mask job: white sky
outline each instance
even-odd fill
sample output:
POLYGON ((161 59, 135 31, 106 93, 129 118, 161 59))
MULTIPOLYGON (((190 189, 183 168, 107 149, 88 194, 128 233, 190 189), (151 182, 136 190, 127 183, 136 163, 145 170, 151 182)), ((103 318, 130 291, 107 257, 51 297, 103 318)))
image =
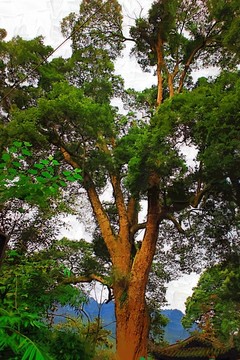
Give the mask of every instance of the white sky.
MULTIPOLYGON (((45 44, 48 44, 55 48, 64 40, 60 31, 60 21, 71 12, 78 12, 80 0, 0 0, 0 28, 6 28, 8 35, 7 40, 14 36, 18 35, 26 39, 31 39, 42 34, 45 39, 45 44)), ((129 59, 126 55, 116 63, 116 72, 122 75, 125 81, 126 87, 133 87, 138 90, 143 89, 155 83, 156 79, 150 74, 142 73, 139 66, 133 58, 129 59)), ((184 304, 186 297, 190 295, 192 291, 192 287, 196 285, 198 277, 193 274, 184 276, 180 280, 171 282, 167 292, 167 298, 171 308, 177 308, 184 311, 184 304)), ((133 18, 140 13, 142 5, 142 15, 146 13, 153 0, 118 0, 123 8, 123 13, 125 14, 124 27, 126 31, 133 18)), ((72 238, 79 238, 85 236, 84 227, 73 221, 71 229, 63 234, 72 238)), ((70 54, 70 42, 59 49, 55 55, 66 57, 70 54)))

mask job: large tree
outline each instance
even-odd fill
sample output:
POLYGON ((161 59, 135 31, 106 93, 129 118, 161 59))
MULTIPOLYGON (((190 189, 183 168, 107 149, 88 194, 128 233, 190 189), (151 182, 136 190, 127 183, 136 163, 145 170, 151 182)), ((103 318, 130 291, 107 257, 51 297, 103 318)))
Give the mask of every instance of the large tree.
MULTIPOLYGON (((43 145, 48 144, 51 151, 69 167, 82 170, 82 181, 78 183, 86 192, 110 258, 111 275, 102 281, 112 288, 115 304, 117 324, 117 353, 120 360, 135 360, 147 355, 147 342, 149 330, 149 316, 145 298, 146 287, 159 235, 159 226, 166 221, 170 222, 182 233, 179 215, 187 209, 198 208, 209 195, 218 201, 219 193, 224 193, 220 183, 226 182, 230 172, 223 172, 211 182, 207 149, 216 156, 219 147, 214 147, 214 126, 206 144, 205 133, 198 135, 198 111, 205 115, 210 106, 202 100, 200 109, 196 103, 195 111, 189 112, 187 124, 184 120, 187 104, 194 100, 194 89, 189 99, 180 94, 174 98, 174 93, 182 91, 191 64, 200 65, 205 64, 208 57, 213 63, 224 67, 234 65, 236 58, 228 41, 223 41, 229 33, 234 38, 233 18, 240 16, 235 1, 223 2, 155 1, 146 19, 137 19, 136 25, 130 32, 136 45, 134 51, 143 66, 157 66, 158 87, 154 105, 145 120, 136 115, 122 116, 110 103, 110 98, 121 92, 115 76, 113 63, 126 40, 121 31, 122 16, 117 1, 108 2, 83 0, 80 7, 80 15, 70 15, 63 23, 63 30, 72 35, 73 53, 67 64, 66 81, 57 81, 56 76, 47 89, 42 90, 43 96, 36 100, 36 105, 26 110, 14 110, 9 114, 11 120, 3 130, 15 137, 31 140, 39 148, 38 136, 43 137, 43 145), (200 162, 194 170, 189 167, 180 151, 183 144, 194 145, 200 156, 200 162), (111 194, 111 206, 103 200, 102 194, 106 187, 111 194), (144 217, 140 214, 143 202, 148 205, 144 217), (167 88, 163 86, 163 78, 167 78, 167 88), (81 25, 88 17, 92 15, 85 26, 81 25), (22 125, 32 131, 21 131, 22 125), (176 83, 178 91, 174 90, 176 83)), ((215 117, 215 121, 224 110, 223 123, 215 123, 223 130, 225 126, 224 117, 228 113, 228 119, 236 118, 231 107, 224 107, 215 117)), ((238 124, 232 121, 232 141, 237 135, 234 126, 238 124)), ((236 189, 232 186, 232 201, 236 202, 236 189)), ((226 95, 230 86, 224 86, 222 92, 226 95)), ((170 242, 168 234, 164 233, 166 243, 170 242)), ((238 159, 238 150, 232 162, 238 159)), ((232 88, 239 89, 235 81, 232 88)), ((231 154, 233 148, 225 150, 231 154)), ((240 98, 237 90, 235 98, 240 98)), ((41 86, 41 77, 37 85, 41 86)), ((89 281, 94 277, 90 274, 89 281)))

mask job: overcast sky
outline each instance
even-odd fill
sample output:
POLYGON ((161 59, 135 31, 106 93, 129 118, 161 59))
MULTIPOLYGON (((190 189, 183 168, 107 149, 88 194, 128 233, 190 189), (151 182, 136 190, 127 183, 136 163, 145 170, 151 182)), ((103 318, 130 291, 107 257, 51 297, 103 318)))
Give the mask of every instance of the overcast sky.
MULTIPOLYGON (((45 40, 45 44, 48 44, 55 48, 64 40, 60 31, 60 23, 63 17, 67 16, 71 12, 78 12, 79 6, 79 0, 0 0, 0 28, 6 28, 8 35, 7 40, 18 35, 26 39, 30 39, 43 34, 45 40)), ((156 83, 156 79, 150 74, 142 73, 135 59, 125 56, 116 63, 116 72, 122 75, 125 81, 126 87, 132 87, 138 90, 141 90, 156 83)), ((196 285, 197 275, 185 275, 181 280, 172 282, 167 291, 167 298, 171 308, 177 308, 184 311, 184 304, 186 297, 190 295, 192 287, 196 285)), ((142 6, 142 15, 146 14, 153 0, 119 0, 125 16, 124 21, 124 27, 125 31, 133 22, 133 18, 140 13, 142 6)), ((79 226, 75 221, 71 230, 63 234, 73 238, 79 238, 79 236, 85 236, 84 231, 84 226, 79 226)), ((68 42, 57 51, 55 55, 67 57, 70 53, 70 42, 68 42)))

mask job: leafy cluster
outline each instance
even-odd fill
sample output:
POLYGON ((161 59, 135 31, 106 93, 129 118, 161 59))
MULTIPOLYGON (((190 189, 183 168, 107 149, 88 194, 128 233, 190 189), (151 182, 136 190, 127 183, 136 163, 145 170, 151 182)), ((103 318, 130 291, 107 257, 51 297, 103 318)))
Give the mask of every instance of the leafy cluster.
POLYGON ((183 319, 183 325, 189 329, 193 323, 197 323, 198 327, 209 336, 214 336, 225 342, 231 343, 233 339, 237 346, 239 346, 239 260, 236 259, 230 263, 223 263, 215 266, 205 271, 200 278, 197 286, 194 290, 193 295, 189 297, 186 303, 186 314, 183 319))

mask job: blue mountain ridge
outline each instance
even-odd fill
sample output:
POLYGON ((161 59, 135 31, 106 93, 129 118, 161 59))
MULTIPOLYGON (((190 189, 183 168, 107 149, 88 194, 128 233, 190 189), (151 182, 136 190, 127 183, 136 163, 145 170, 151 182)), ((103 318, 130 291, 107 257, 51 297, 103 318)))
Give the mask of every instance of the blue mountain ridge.
MULTIPOLYGON (((115 337, 115 332, 116 328, 114 308, 114 303, 112 302, 100 304, 92 298, 90 298, 88 303, 83 305, 84 313, 82 312, 83 318, 87 319, 84 314, 86 313, 89 320, 92 321, 97 317, 100 316, 103 322, 104 327, 112 332, 113 337, 115 337)), ((168 324, 165 328, 165 340, 172 344, 179 340, 185 339, 190 336, 189 332, 184 329, 181 323, 181 320, 184 314, 180 310, 176 309, 170 310, 171 309, 162 310, 162 314, 166 316, 169 320, 168 324)), ((74 308, 68 305, 63 307, 60 306, 56 312, 55 323, 58 323, 64 321, 64 316, 70 316, 75 317, 79 315, 79 312, 74 308)))

